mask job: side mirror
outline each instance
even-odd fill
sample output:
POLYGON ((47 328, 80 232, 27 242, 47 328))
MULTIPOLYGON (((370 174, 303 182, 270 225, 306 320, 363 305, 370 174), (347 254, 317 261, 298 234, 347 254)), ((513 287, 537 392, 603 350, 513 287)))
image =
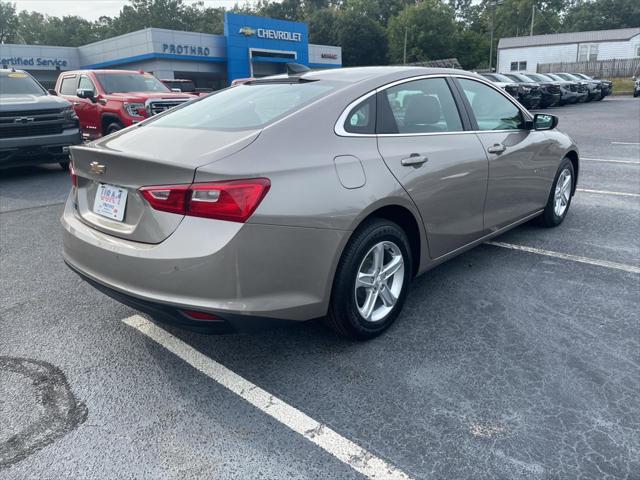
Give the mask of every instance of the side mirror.
POLYGON ((87 99, 91 100, 91 101, 95 102, 95 94, 93 90, 87 89, 77 89, 76 92, 76 96, 80 98, 87 99))
POLYGON ((555 128, 558 124, 558 117, 554 115, 546 114, 534 114, 533 127, 536 130, 550 130, 555 128))
POLYGON ((49 89, 47 90, 50 95, 56 96, 58 95, 56 91, 53 89, 49 89))

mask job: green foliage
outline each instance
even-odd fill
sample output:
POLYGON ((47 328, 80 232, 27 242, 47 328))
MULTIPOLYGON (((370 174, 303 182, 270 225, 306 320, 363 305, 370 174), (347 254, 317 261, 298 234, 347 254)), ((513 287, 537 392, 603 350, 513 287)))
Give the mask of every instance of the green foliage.
MULTIPOLYGON (((531 26, 532 8, 535 4, 534 34, 631 27, 640 25, 640 0, 479 0, 339 0, 261 0, 255 4, 236 5, 232 11, 281 19, 308 22, 311 43, 338 45, 342 46, 344 66, 403 63, 406 30, 407 62, 456 57, 465 69, 488 67, 490 44, 490 31, 494 27, 493 61, 494 65, 498 39, 502 37, 529 35, 531 26)), ((92 22, 76 16, 59 17, 24 11, 17 12, 13 3, 0 0, 0 43, 16 43, 76 46, 149 27, 222 34, 225 9, 207 3, 182 0, 130 0, 116 17, 104 17, 92 22)))
POLYGON ((390 20, 388 28, 389 58, 392 63, 403 63, 405 32, 406 34, 406 59, 408 63, 422 61, 456 57, 456 47, 457 27, 452 8, 439 0, 424 0, 416 4, 407 6, 401 13, 390 20))
POLYGON ((623 28, 640 26, 640 1, 636 0, 599 0, 595 1, 585 0, 576 0, 568 9, 563 21, 565 31, 587 31, 594 30, 623 28))

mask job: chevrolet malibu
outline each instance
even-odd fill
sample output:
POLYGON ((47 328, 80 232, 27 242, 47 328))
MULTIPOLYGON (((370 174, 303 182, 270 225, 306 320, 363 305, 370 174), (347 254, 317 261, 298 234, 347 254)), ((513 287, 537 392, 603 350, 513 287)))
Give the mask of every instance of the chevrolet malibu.
POLYGON ((402 67, 369 67, 320 71, 253 80, 193 101, 86 145, 71 148, 73 185, 61 220, 64 228, 64 260, 73 270, 103 292, 162 321, 223 331, 235 330, 269 320, 298 321, 321 317, 340 334, 364 340, 382 333, 398 317, 414 277, 459 254, 530 219, 550 228, 563 223, 575 191, 579 167, 577 147, 569 137, 555 129, 558 118, 545 114, 532 115, 513 98, 478 75, 455 70, 402 67))

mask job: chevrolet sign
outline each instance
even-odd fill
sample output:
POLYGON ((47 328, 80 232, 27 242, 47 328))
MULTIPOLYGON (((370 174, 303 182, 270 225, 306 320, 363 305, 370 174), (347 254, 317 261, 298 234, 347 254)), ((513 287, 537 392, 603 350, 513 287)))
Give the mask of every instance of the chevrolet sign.
POLYGON ((262 29, 264 28, 253 29, 249 27, 243 27, 239 29, 239 33, 245 36, 251 36, 256 35, 258 38, 299 42, 302 40, 302 34, 298 32, 283 31, 271 29, 262 29))

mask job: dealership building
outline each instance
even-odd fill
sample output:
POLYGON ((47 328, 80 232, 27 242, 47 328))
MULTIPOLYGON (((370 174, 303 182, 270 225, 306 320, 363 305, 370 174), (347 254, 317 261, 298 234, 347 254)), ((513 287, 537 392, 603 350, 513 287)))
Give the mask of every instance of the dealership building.
POLYGON ((306 65, 313 69, 336 68, 342 65, 341 48, 336 46, 308 44, 308 29, 305 23, 285 21, 247 15, 225 13, 224 34, 218 35, 150 28, 78 47, 68 47, 33 45, 0 44, 0 66, 27 70, 48 88, 52 88, 61 71, 81 69, 117 69, 140 70, 152 73, 159 79, 189 79, 194 81, 198 87, 218 89, 228 85, 236 78, 257 77, 286 72, 286 63, 294 62, 306 65))

